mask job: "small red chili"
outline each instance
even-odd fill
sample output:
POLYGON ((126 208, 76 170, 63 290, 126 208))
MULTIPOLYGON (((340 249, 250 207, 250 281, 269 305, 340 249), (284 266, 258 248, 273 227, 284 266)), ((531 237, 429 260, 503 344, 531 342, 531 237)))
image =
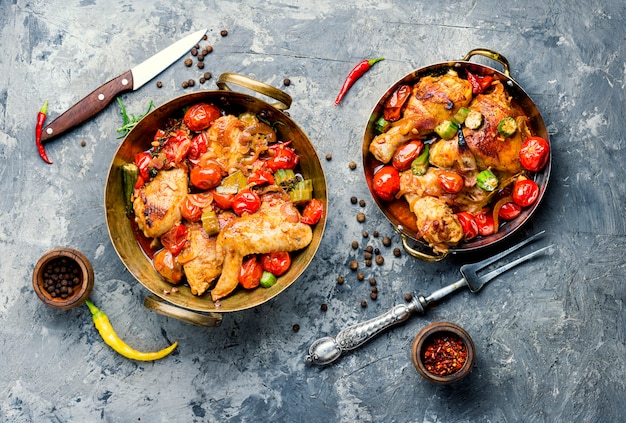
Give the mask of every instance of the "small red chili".
POLYGON ((41 142, 41 136, 43 125, 45 121, 47 116, 47 111, 48 101, 47 99, 42 107, 39 111, 37 116, 36 133, 36 143, 38 150, 39 154, 44 161, 49 164, 52 164, 52 161, 48 158, 43 145, 41 142))
POLYGON ((367 59, 360 62, 350 71, 342 86, 340 91, 335 101, 335 107, 339 104, 351 86, 363 75, 376 63, 380 61, 384 60, 384 58, 377 58, 375 59, 367 59))

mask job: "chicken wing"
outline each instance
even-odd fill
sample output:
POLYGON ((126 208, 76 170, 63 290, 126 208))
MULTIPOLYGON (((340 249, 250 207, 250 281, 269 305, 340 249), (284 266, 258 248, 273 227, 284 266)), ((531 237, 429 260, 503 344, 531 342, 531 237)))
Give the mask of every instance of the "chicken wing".
POLYGON ((213 301, 217 301, 230 293, 237 287, 239 271, 245 256, 252 254, 261 254, 276 251, 284 251, 289 252, 299 250, 309 245, 312 239, 312 230, 310 226, 299 221, 299 214, 291 202, 277 195, 273 194, 271 198, 265 197, 260 209, 256 213, 246 214, 226 225, 219 234, 217 240, 218 254, 223 254, 224 258, 222 273, 211 293, 213 301))
POLYGON ((415 214, 418 231, 418 236, 424 239, 429 245, 435 253, 446 253, 451 245, 454 245, 462 240, 464 233, 461 225, 458 219, 447 204, 442 199, 429 196, 420 197, 409 194, 405 196, 409 204, 410 210, 415 214))
POLYGON ((180 255, 184 260, 183 267, 192 295, 202 295, 219 276, 222 270, 223 256, 217 253, 216 242, 218 236, 209 236, 203 229, 200 223, 187 223, 188 235, 188 244, 180 255))
POLYGON ((150 181, 140 188, 136 190, 133 205, 136 222, 146 237, 151 238, 159 237, 181 221, 180 206, 187 194, 188 185, 187 172, 181 168, 175 168, 170 170, 162 170, 150 181))

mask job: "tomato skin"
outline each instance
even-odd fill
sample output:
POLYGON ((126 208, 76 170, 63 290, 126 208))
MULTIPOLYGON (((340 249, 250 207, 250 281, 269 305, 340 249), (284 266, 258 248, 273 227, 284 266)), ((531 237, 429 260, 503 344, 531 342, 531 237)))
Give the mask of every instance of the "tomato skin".
POLYGON ((183 218, 190 222, 195 222, 201 220, 202 213, 202 209, 196 205, 194 205, 188 197, 183 202, 181 206, 181 213, 183 218))
POLYGON ((202 103, 198 103, 191 106, 186 112, 183 119, 184 124, 192 131, 201 131, 211 126, 215 120, 219 118, 221 114, 221 110, 212 104, 202 103))
POLYGON ((143 178, 144 182, 150 179, 149 173, 149 169, 152 159, 152 155, 148 152, 141 152, 136 155, 135 159, 135 163, 139 169, 140 176, 143 178))
POLYGON ((388 166, 383 167, 374 174, 373 181, 374 190, 378 197, 386 201, 390 201, 394 199, 395 194, 400 190, 400 177, 398 171, 392 166, 388 166))
POLYGON ((514 185, 512 194, 513 200, 516 204, 522 207, 527 207, 534 203, 537 199, 539 195, 539 187, 533 180, 527 179, 516 181, 514 185))
POLYGON ((287 146, 285 142, 278 145, 270 148, 274 153, 274 155, 266 161, 266 165, 271 171, 275 173, 278 169, 292 169, 296 167, 299 162, 299 157, 292 148, 287 146))
POLYGON ((177 256, 182 250, 185 246, 187 242, 188 231, 186 226, 180 224, 173 227, 167 232, 161 236, 160 240, 162 244, 172 255, 177 256))
POLYGON ((403 106, 411 94, 412 90, 411 86, 407 85, 402 85, 395 90, 391 97, 386 101, 383 113, 384 115, 384 119, 391 122, 398 120, 400 117, 403 106))
POLYGON ((203 154, 207 152, 208 146, 208 142, 206 136, 207 135, 203 132, 194 137, 191 142, 191 145, 188 154, 188 158, 192 161, 197 161, 203 154))
POLYGON ((247 181, 249 185, 250 184, 260 185, 267 184, 271 185, 274 184, 274 178, 273 174, 268 171, 262 169, 258 169, 249 176, 247 181))
POLYGON ((478 225, 473 215, 467 212, 461 212, 456 215, 463 229, 464 235, 464 240, 470 240, 478 236, 479 230, 478 225))
POLYGON ((505 220, 512 220, 516 218, 521 212, 521 207, 512 201, 507 203, 503 204, 498 213, 499 217, 505 220))
POLYGON ((524 140, 519 154, 520 162, 524 168, 533 172, 538 172, 546 165, 550 154, 550 146, 546 140, 537 136, 533 136, 524 140))
POLYGON ((278 277, 285 273, 289 268, 291 264, 291 255, 287 252, 270 252, 272 253, 265 254, 261 256, 261 261, 263 270, 267 271, 278 277))
POLYGON ((219 193, 216 191, 212 191, 213 196, 213 200, 217 206, 223 210, 227 210, 231 208, 232 208, 233 201, 235 196, 234 194, 223 194, 219 193))
POLYGON ((483 75, 475 75, 467 71, 467 79, 470 83, 472 87, 472 93, 475 95, 480 94, 488 88, 491 84, 493 80, 493 77, 489 75, 481 76, 483 75))
POLYGON ((392 160, 392 164, 398 171, 402 171, 407 170, 411 167, 411 164, 415 158, 417 158, 421 153, 423 149, 423 145, 422 141, 418 140, 413 140, 399 147, 394 154, 392 160))
POLYGON ((238 276, 238 280, 242 287, 246 289, 253 289, 259 286, 260 280, 263 273, 263 267, 255 254, 243 260, 244 261, 242 265, 238 276))
POLYGON ((162 147, 162 151, 164 152, 166 157, 169 162, 177 164, 181 163, 183 159, 187 156, 192 144, 191 140, 185 131, 177 130, 173 136, 169 137, 162 147))
POLYGON ((233 199, 232 208, 235 213, 240 216, 244 213, 248 213, 250 214, 254 213, 259 209, 261 204, 261 200, 259 196, 255 192, 247 188, 242 190, 235 195, 233 199))
POLYGON ((448 193, 455 194, 459 193, 463 189, 464 185, 464 180, 462 176, 454 172, 448 171, 442 171, 437 174, 439 184, 444 191, 448 193))
POLYGON ((482 212, 475 215, 474 217, 478 227, 478 231, 479 235, 483 236, 487 236, 492 235, 495 231, 495 225, 493 217, 491 213, 482 212))
POLYGON ((217 164, 209 163, 203 167, 197 166, 192 169, 190 173, 190 181, 192 185, 200 189, 206 190, 214 188, 218 186, 222 179, 221 168, 217 164))
POLYGON ((311 199, 306 205, 302 212, 302 215, 299 221, 306 224, 312 225, 316 224, 321 219, 324 209, 322 201, 318 199, 311 199))
POLYGON ((164 248, 157 252, 153 258, 153 265, 155 269, 161 276, 172 284, 179 284, 183 278, 184 274, 183 268, 174 255, 168 250, 164 248))

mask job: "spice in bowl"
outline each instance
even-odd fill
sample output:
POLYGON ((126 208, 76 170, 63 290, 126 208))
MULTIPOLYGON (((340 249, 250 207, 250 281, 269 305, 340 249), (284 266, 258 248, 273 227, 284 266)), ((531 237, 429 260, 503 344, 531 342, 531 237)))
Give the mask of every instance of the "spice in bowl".
POLYGON ((422 329, 415 339, 412 346, 412 360, 417 370, 425 379, 438 384, 446 384, 454 382, 466 376, 471 371, 475 357, 474 344, 469 334, 462 328, 454 323, 446 322, 435 322, 422 329))

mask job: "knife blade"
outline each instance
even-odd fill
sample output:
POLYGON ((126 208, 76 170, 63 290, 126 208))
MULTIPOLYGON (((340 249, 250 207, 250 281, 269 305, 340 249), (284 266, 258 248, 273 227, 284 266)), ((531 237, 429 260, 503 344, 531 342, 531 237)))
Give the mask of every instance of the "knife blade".
POLYGON ((204 29, 190 34, 178 41, 129 70, 103 84, 71 107, 43 128, 41 136, 41 142, 46 143, 92 118, 112 102, 118 94, 137 90, 167 68, 197 44, 208 30, 204 29))

